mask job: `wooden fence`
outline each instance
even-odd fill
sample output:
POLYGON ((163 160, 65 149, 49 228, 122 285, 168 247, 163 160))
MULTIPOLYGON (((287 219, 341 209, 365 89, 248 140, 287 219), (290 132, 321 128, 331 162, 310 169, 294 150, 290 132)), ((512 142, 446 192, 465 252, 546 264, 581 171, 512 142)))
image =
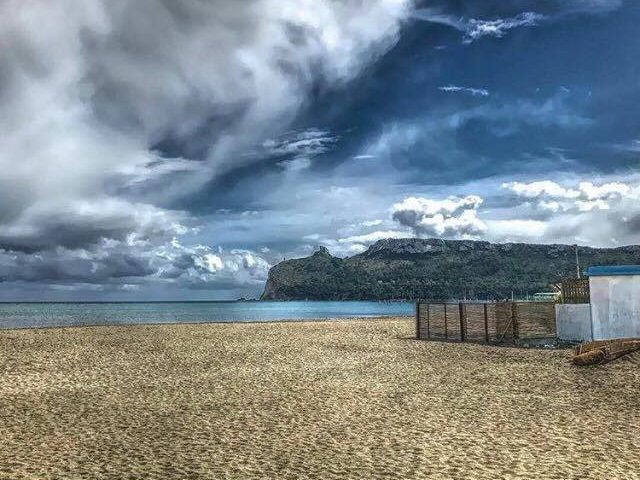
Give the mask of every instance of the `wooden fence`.
POLYGON ((517 343, 521 340, 529 340, 556 337, 555 314, 555 304, 551 302, 494 302, 490 303, 444 302, 418 301, 416 305, 416 338, 421 339, 466 342, 493 343, 499 344, 510 343, 517 343))
POLYGON ((590 303, 590 295, 589 278, 581 278, 579 279, 568 279, 561 282, 562 303, 590 303))

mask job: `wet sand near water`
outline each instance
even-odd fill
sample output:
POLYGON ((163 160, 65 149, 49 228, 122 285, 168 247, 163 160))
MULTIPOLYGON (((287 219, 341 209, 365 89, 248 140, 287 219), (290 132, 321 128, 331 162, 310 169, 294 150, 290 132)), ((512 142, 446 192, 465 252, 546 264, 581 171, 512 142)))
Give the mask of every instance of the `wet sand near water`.
POLYGON ((0 331, 0 479, 383 479, 602 479, 640 479, 640 364, 629 359, 598 367, 578 368, 568 362, 569 352, 416 341, 412 319, 375 319, 369 320, 287 323, 130 326, 0 331))

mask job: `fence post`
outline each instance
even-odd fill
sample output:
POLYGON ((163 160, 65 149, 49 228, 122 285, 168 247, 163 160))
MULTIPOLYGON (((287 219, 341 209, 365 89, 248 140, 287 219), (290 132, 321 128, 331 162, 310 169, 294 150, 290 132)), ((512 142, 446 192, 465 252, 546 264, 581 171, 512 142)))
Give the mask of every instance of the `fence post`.
POLYGON ((460 332, 460 341, 463 342, 465 341, 465 337, 464 326, 465 322, 464 321, 464 306, 462 302, 459 302, 459 312, 460 332))
POLYGON ((430 339, 430 303, 427 303, 427 338, 430 339))
POLYGON ((486 303, 484 303, 484 323, 485 337, 485 341, 488 345, 489 341, 488 320, 488 308, 486 303))
POLYGON ((416 302, 416 308, 415 306, 416 314, 416 339, 420 339, 420 302, 419 298, 416 302))
POLYGON ((512 324, 513 330, 513 343, 516 344, 517 342, 518 337, 517 310, 517 304, 516 302, 512 302, 511 307, 512 324))
POLYGON ((444 317, 445 335, 445 339, 448 339, 448 329, 447 310, 447 305, 445 301, 444 306, 444 317))

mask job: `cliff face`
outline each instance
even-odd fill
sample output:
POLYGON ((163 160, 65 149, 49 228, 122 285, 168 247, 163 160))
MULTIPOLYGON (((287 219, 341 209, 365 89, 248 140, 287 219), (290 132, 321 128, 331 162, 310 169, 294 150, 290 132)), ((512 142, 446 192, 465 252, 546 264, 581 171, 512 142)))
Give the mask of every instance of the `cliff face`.
MULTIPOLYGON (((331 256, 324 247, 309 257, 284 261, 271 268, 262 298, 264 300, 330 300, 444 298, 501 299, 511 297, 512 290, 517 295, 549 290, 551 283, 575 276, 575 251, 571 245, 548 245, 513 243, 499 244, 477 241, 460 241, 433 239, 389 239, 378 241, 361 254, 343 259, 331 256)), ((583 269, 591 265, 640 264, 640 246, 629 246, 612 249, 602 249, 579 247, 580 264, 583 269)))

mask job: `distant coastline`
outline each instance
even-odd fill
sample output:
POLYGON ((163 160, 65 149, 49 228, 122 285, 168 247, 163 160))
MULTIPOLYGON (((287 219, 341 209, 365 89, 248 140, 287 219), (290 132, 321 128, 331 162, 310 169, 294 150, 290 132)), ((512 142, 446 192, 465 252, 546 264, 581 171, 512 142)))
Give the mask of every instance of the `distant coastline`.
MULTIPOLYGON (((345 258, 334 257, 324 246, 309 257, 283 261, 271 268, 261 300, 355 300, 388 301, 419 298, 497 300, 552 291, 555 283, 576 276, 576 249, 575 245, 516 243, 496 244, 484 241, 458 240, 431 239, 387 239, 376 242, 363 253, 345 258)), ((595 248, 580 246, 578 252, 580 265, 584 268, 594 265, 640 264, 640 246, 628 246, 613 248, 595 248)))

